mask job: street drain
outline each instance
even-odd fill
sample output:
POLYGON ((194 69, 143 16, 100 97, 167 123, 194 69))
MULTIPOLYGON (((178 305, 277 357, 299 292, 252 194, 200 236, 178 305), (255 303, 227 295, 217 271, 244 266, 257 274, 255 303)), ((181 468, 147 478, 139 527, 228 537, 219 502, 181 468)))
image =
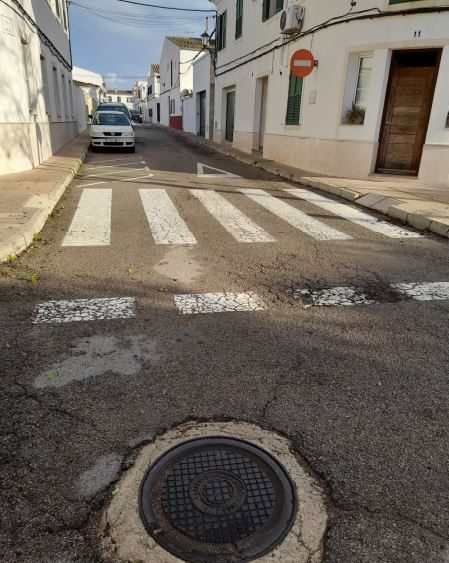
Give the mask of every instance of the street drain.
POLYGON ((101 540, 106 559, 119 563, 178 563, 185 561, 208 563, 232 563, 257 559, 258 563, 320 563, 324 556, 324 536, 327 524, 326 497, 321 483, 302 465, 293 445, 287 438, 248 423, 191 421, 170 430, 142 448, 132 465, 114 485, 113 493, 101 519, 101 540))
POLYGON ((282 466, 270 455, 256 446, 245 441, 229 438, 218 437, 196 439, 175 447, 165 454, 152 466, 143 480, 140 495, 140 514, 147 530, 157 542, 173 555, 192 562, 246 562, 260 557, 270 551, 281 542, 290 529, 295 513, 295 495, 293 486, 282 466))

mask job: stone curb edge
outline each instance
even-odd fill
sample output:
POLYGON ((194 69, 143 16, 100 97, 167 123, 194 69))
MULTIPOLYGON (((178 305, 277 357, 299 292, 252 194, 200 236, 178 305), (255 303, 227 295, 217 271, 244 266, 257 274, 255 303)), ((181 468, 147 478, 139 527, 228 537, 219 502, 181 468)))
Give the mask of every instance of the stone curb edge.
POLYGON ((86 157, 89 147, 89 140, 83 148, 79 156, 70 168, 64 180, 49 195, 49 203, 46 207, 37 209, 28 223, 24 226, 24 230, 19 234, 11 236, 10 240, 0 243, 0 263, 6 261, 8 256, 19 254, 28 248, 33 241, 33 236, 42 230, 50 214, 53 210, 79 170, 86 157))
POLYGON ((357 201, 367 196, 349 187, 338 186, 320 179, 306 177, 292 173, 285 172, 275 165, 259 161, 253 157, 237 154, 225 147, 222 147, 214 142, 203 139, 193 134, 160 125, 155 126, 168 130, 224 155, 235 159, 247 164, 252 165, 285 179, 313 188, 327 192, 362 206, 367 207, 413 227, 420 231, 429 231, 449 239, 449 224, 434 220, 423 214, 407 210, 406 204, 398 200, 392 200, 396 203, 385 207, 381 205, 387 198, 383 195, 374 193, 369 194, 377 202, 372 205, 365 205, 357 201))

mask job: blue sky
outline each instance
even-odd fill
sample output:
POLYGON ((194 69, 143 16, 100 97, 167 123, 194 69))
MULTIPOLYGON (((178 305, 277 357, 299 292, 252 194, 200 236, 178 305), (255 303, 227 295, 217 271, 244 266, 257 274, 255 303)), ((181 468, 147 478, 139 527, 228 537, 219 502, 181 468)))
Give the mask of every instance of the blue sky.
MULTIPOLYGON (((133 82, 145 78, 150 63, 158 63, 165 35, 199 36, 204 30, 206 14, 177 12, 136 6, 113 0, 74 0, 69 9, 73 60, 74 65, 100 73, 105 77, 108 87, 129 88, 133 82), (90 10, 99 10, 105 17, 100 17, 90 10), (89 10, 81 8, 75 4, 86 6, 89 10)), ((135 0, 165 6, 201 9, 214 9, 214 5, 208 0, 135 0)), ((210 30, 214 29, 214 19, 210 23, 210 30)))

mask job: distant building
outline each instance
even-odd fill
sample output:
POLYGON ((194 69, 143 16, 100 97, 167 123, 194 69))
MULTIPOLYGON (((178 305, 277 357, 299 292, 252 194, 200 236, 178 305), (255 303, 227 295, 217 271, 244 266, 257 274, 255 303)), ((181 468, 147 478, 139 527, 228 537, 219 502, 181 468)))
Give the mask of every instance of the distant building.
POLYGON ((0 2, 0 175, 32 169, 54 154, 77 135, 82 127, 82 119, 78 123, 77 114, 84 114, 84 95, 72 82, 72 65, 69 42, 69 30, 66 0, 7 0, 0 2))
POLYGON ((143 120, 152 123, 160 123, 161 119, 160 96, 160 64, 151 64, 149 71, 149 75, 147 85, 147 113, 143 120))
POLYGON ((213 0, 217 10, 217 50, 214 139, 219 142, 229 142, 245 152, 260 151, 263 156, 314 173, 366 179, 372 173, 416 176, 427 183, 449 187, 449 14, 446 0, 359 0, 349 11, 349 0, 263 0, 249 2, 242 0, 213 0), (311 50, 317 63, 306 78, 296 77, 295 73, 308 62, 298 60, 294 74, 290 66, 292 55, 299 49, 311 50))
POLYGON ((145 116, 147 112, 147 81, 140 81, 133 84, 132 95, 133 93, 133 109, 138 111, 143 116, 145 116))
POLYGON ((133 94, 132 90, 107 89, 105 102, 115 102, 124 103, 130 110, 133 109, 133 94))
POLYGON ((165 39, 161 56, 160 67, 160 96, 161 124, 178 129, 183 129, 183 101, 181 97, 181 92, 193 92, 193 62, 195 58, 203 49, 201 39, 186 37, 179 37, 167 36, 165 39))
POLYGON ((88 119, 90 115, 94 114, 98 105, 105 99, 106 93, 106 89, 104 83, 104 79, 102 75, 79 67, 73 67, 72 75, 73 77, 73 82, 80 87, 84 94, 85 106, 85 118, 88 119))

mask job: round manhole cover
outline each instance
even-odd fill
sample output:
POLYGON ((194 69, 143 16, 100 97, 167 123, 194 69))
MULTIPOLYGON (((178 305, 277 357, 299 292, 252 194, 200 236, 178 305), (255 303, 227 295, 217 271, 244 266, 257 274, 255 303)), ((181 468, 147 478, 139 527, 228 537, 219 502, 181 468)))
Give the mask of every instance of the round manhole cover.
POLYGON ((282 541, 293 523, 296 507, 294 488, 284 469, 272 456, 252 444, 241 440, 218 437, 196 439, 180 445, 168 451, 150 468, 142 483, 140 493, 140 513, 146 528, 155 540, 169 552, 182 559, 193 562, 244 562, 253 560, 269 552, 282 541))

